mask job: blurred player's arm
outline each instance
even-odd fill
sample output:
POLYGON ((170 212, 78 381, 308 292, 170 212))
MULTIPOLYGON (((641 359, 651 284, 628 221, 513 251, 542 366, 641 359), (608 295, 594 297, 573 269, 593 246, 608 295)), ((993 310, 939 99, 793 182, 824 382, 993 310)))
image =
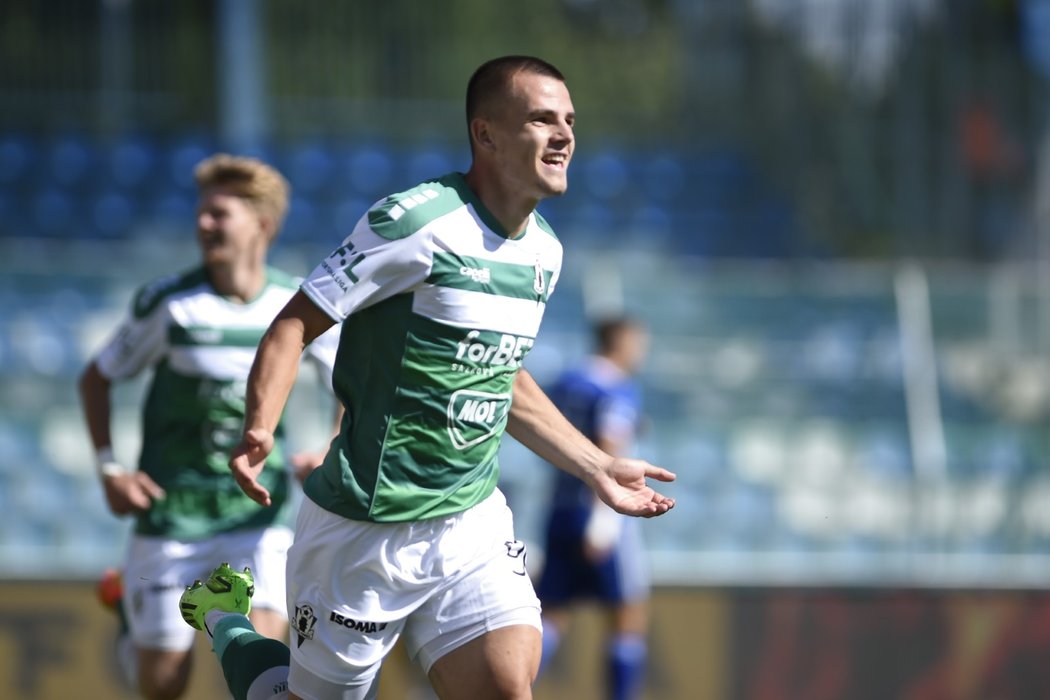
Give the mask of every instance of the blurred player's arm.
MULTIPOLYGON (((306 346, 305 352, 315 367, 322 382, 331 390, 335 360, 337 355, 341 327, 333 326, 306 346)), ((323 462, 332 440, 339 434, 342 420, 345 410, 341 403, 332 391, 335 402, 332 430, 326 443, 315 450, 303 450, 289 457, 294 477, 301 483, 323 462)))
POLYGON ((512 403, 507 428, 508 433, 543 459, 586 482, 602 500, 617 512, 636 516, 649 517, 662 514, 674 507, 674 499, 661 495, 648 486, 646 477, 666 482, 673 481, 675 477, 673 473, 642 460, 611 455, 589 440, 564 417, 526 370, 521 369, 514 382, 512 403))
POLYGON ((96 467, 103 485, 108 505, 114 514, 123 515, 149 509, 154 499, 162 499, 166 493, 145 472, 139 471, 128 472, 115 458, 112 447, 111 426, 111 391, 112 383, 101 371, 96 360, 92 361, 81 375, 78 386, 82 408, 89 434, 96 456, 96 467))
POLYGON ((261 340, 247 382, 245 423, 241 441, 233 450, 229 466, 238 484, 247 495, 260 504, 268 506, 271 502, 270 493, 256 481, 274 445, 274 433, 298 373, 301 356, 306 346, 336 323, 300 290, 292 298, 276 317, 261 340))
MULTIPOLYGON (((316 451, 305 450, 291 456, 290 461, 295 478, 302 484, 311 472, 321 465, 327 453, 328 445, 316 451)), ((329 437, 329 445, 333 439, 339 435, 341 423, 345 410, 341 403, 337 402, 334 417, 332 433, 329 437)))

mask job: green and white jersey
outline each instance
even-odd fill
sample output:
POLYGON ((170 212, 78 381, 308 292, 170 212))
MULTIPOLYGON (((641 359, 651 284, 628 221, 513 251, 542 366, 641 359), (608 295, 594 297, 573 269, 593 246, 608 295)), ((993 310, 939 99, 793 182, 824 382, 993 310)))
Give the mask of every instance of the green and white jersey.
POLYGON ((557 281, 562 261, 562 246, 544 220, 534 212, 523 233, 512 240, 467 186, 461 174, 453 173, 382 200, 363 217, 341 246, 323 260, 302 285, 303 292, 334 319, 343 323, 332 385, 346 409, 342 428, 322 467, 311 474, 304 488, 307 495, 322 507, 350 519, 386 522, 418 520, 460 512, 482 501, 494 490, 499 474, 497 452, 508 418, 513 380, 538 331, 547 300, 557 281))
MULTIPOLYGON (((220 296, 209 283, 203 267, 177 275, 160 279, 138 290, 129 315, 95 360, 101 373, 112 381, 124 380, 152 367, 154 373, 143 411, 143 437, 139 467, 166 490, 167 496, 137 518, 136 533, 190 540, 204 538, 222 532, 287 521, 288 478, 280 446, 269 456, 263 482, 273 495, 274 506, 263 508, 242 493, 227 468, 230 450, 237 444, 243 427, 246 381, 261 337, 277 313, 295 293, 299 280, 268 267, 266 285, 257 297, 244 304, 220 296)), ((334 329, 311 344, 306 351, 327 377, 331 374, 338 342, 338 331, 334 329)))

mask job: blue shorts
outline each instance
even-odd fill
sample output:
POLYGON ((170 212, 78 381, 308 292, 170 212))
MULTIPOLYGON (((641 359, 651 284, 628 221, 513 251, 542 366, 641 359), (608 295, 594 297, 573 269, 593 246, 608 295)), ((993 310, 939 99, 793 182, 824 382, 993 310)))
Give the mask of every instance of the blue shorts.
POLYGON ((617 542, 606 559, 594 564, 584 556, 584 531, 588 514, 586 510, 555 511, 548 520, 544 565, 536 591, 544 606, 555 607, 579 600, 595 600, 612 604, 643 600, 649 596, 649 575, 648 562, 641 535, 640 524, 636 518, 626 517, 617 542))

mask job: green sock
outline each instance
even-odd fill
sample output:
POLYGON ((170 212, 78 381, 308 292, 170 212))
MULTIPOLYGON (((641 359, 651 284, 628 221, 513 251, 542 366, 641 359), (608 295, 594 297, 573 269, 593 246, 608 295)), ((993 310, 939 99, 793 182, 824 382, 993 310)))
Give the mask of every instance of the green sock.
POLYGON ((276 667, 287 667, 290 662, 290 651, 284 643, 258 634, 247 618, 239 615, 230 615, 224 617, 213 626, 212 631, 213 648, 219 659, 227 685, 235 700, 248 700, 248 694, 253 682, 265 672, 276 667))

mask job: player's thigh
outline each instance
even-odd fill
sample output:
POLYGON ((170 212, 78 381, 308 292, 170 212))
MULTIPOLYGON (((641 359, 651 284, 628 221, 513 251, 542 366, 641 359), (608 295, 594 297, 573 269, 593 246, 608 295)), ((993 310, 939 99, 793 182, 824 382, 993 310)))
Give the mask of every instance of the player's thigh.
POLYGON ((180 697, 187 686, 192 666, 192 652, 139 648, 138 653, 138 684, 141 695, 148 700, 180 697))
POLYGON ((418 560, 411 555, 418 547, 403 551, 403 544, 414 544, 411 527, 352 521, 330 513, 306 498, 300 507, 294 543, 289 552, 287 571, 287 606, 291 614, 291 651, 289 688, 302 698, 365 698, 376 683, 382 662, 396 643, 405 627, 405 617, 424 600, 428 587, 409 585, 401 575, 386 571, 380 562, 409 560, 408 573, 418 569, 418 560))
POLYGON ((542 627, 539 602, 525 567, 525 544, 514 539, 512 518, 501 493, 497 491, 489 499, 462 514, 452 528, 441 534, 440 547, 443 554, 443 570, 456 573, 447 578, 410 617, 405 628, 406 649, 428 675, 435 663, 444 656, 488 633, 505 628, 522 626, 533 629, 538 641, 542 627))
POLYGON ((287 616, 284 612, 270 609, 258 609, 253 607, 249 615, 252 625, 258 633, 269 638, 287 642, 289 629, 287 616))
POLYGON ((182 619, 178 603, 182 592, 196 578, 200 578, 194 556, 197 550, 196 543, 185 543, 158 537, 132 536, 124 564, 124 595, 122 603, 128 621, 131 638, 136 648, 170 652, 185 652, 192 648, 196 632, 182 619))
POLYGON ((486 700, 531 698, 531 687, 538 669, 541 655, 541 636, 539 631, 531 625, 515 625, 490 631, 455 649, 438 659, 430 669, 429 678, 441 700, 486 700))

